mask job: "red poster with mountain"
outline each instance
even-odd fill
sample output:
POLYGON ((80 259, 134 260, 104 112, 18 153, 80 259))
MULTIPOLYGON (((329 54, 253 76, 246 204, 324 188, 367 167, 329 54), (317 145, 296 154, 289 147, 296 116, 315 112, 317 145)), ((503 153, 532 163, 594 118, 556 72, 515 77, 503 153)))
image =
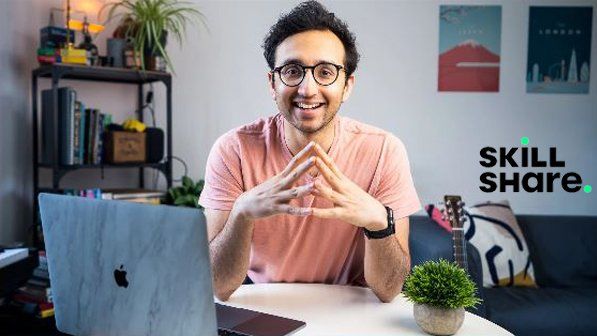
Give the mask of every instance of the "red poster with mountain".
POLYGON ((499 92, 500 59, 501 6, 440 6, 440 46, 438 84, 438 91, 483 92, 499 92))

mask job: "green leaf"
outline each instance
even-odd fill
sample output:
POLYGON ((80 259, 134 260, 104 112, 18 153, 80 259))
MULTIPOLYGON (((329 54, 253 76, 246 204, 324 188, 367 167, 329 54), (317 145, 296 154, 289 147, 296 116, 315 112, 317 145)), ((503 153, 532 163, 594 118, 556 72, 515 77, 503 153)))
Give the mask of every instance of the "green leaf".
POLYGON ((182 179, 182 185, 186 188, 192 187, 194 183, 191 178, 187 176, 183 176, 182 179))

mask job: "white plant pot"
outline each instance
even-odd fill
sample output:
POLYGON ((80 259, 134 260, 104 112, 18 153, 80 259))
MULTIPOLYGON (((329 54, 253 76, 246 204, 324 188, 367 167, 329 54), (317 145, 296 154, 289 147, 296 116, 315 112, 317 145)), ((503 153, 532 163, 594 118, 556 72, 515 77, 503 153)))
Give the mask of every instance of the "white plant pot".
POLYGON ((414 311, 414 317, 416 322, 422 330, 431 335, 452 335, 456 333, 462 325, 465 314, 464 308, 456 308, 452 309, 440 308, 422 304, 415 304, 413 309, 414 311))

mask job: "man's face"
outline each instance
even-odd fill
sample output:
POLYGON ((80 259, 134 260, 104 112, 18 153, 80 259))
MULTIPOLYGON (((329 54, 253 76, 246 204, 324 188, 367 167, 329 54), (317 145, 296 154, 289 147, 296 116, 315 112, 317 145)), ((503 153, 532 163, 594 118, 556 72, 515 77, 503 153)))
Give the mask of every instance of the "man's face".
MULTIPOLYGON (((280 111, 288 122, 301 132, 310 134, 315 133, 329 124, 336 114, 342 103, 349 97, 354 81, 354 76, 350 76, 347 82, 345 70, 340 70, 338 78, 333 84, 326 86, 319 85, 314 79, 311 71, 307 70, 305 76, 299 86, 289 87, 281 81, 278 73, 269 73, 270 91, 280 111), (315 108, 303 108, 306 106, 318 106, 315 108)), ((343 45, 339 38, 330 31, 311 30, 290 36, 283 41, 276 49, 276 59, 275 68, 290 63, 298 63, 305 66, 313 66, 323 62, 344 65, 345 53, 343 45)))

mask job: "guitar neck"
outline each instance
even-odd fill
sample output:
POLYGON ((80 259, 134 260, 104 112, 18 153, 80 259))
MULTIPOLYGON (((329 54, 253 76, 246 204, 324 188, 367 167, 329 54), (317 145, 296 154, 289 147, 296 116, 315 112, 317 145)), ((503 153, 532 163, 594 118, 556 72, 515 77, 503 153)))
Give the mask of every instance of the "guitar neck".
POLYGON ((464 233, 463 228, 452 228, 453 240, 453 244, 455 263, 465 270, 468 270, 467 258, 466 249, 466 241, 464 238, 464 233))

